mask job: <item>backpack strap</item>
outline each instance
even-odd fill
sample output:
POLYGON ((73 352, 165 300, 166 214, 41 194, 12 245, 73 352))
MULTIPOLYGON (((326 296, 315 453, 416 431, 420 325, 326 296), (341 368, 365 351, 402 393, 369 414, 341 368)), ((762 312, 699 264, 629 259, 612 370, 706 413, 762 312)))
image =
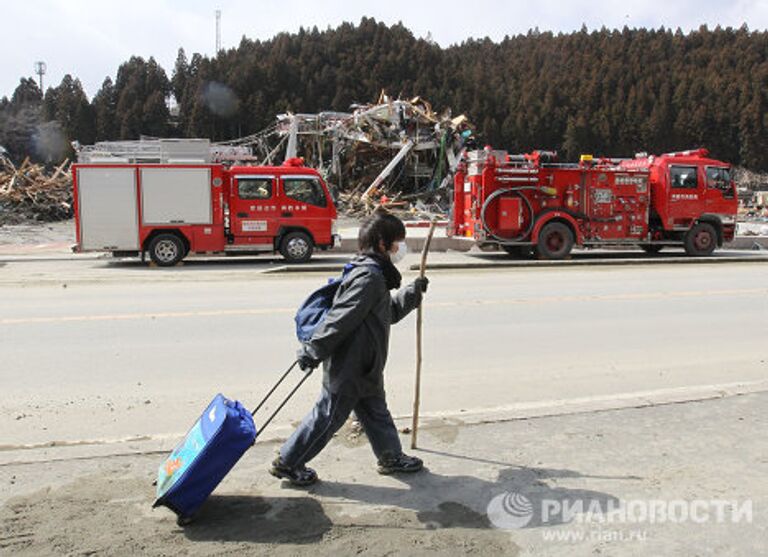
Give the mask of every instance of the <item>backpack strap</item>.
POLYGON ((328 278, 328 284, 331 284, 335 282, 341 283, 345 277, 349 274, 349 272, 357 266, 351 263, 347 263, 343 268, 342 273, 340 277, 336 277, 328 278))

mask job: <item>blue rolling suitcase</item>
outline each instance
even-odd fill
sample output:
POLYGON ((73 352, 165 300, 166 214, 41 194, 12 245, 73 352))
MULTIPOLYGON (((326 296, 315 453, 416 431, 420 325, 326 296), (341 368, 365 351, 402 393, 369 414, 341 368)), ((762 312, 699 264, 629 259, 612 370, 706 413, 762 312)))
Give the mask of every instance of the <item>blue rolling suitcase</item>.
POLYGON ((267 394, 253 412, 248 411, 240 402, 228 399, 218 393, 181 442, 159 468, 156 484, 157 498, 153 507, 165 506, 177 514, 179 525, 189 524, 196 512, 216 487, 288 401, 310 375, 306 373, 259 430, 255 426, 253 416, 260 409, 298 363, 294 362, 267 394))

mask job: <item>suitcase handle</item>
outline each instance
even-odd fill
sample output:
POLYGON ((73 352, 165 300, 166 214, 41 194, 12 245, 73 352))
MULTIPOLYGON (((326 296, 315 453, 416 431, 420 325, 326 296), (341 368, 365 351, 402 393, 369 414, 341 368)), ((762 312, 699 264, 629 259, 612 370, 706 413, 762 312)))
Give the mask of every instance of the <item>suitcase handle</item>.
POLYGON ((277 382, 266 395, 257 406, 250 414, 255 415, 258 411, 267 401, 274 392, 295 367, 298 363, 297 359, 284 373, 277 382))
MULTIPOLYGON (((313 369, 306 373, 305 373, 301 379, 284 399, 277 408, 257 430, 257 436, 266 428, 287 403, 296 392, 309 377, 312 373, 313 369)), ((298 359, 290 366, 286 372, 282 375, 278 381, 267 394, 252 413, 253 416, 266 402, 278 387, 296 366, 298 363, 298 359)))

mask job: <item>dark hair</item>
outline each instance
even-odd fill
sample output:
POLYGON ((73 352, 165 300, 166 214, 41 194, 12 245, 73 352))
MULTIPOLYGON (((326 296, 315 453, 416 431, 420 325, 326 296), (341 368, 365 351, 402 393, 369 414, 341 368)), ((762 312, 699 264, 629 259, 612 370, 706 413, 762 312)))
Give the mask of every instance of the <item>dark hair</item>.
POLYGON ((358 243, 360 252, 369 252, 367 251, 379 252, 380 243, 383 242, 385 251, 389 251, 394 243, 405 238, 406 234, 406 230, 402 221, 394 215, 383 209, 377 208, 373 214, 365 219, 359 228, 358 243))

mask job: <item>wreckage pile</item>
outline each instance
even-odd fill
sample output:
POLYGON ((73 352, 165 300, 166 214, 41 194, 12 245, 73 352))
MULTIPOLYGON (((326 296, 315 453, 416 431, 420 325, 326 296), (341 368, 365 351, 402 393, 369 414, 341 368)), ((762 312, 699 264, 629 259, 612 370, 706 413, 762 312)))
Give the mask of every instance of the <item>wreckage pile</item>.
POLYGON ((751 171, 742 167, 734 167, 734 179, 737 185, 740 189, 744 189, 750 192, 763 191, 768 190, 768 173, 762 173, 751 171))
MULTIPOLYGON (((352 112, 322 112, 315 114, 280 114, 273 125, 253 135, 212 145, 205 139, 164 139, 143 137, 136 141, 100 142, 91 146, 76 146, 79 163, 198 161, 202 163, 273 165, 300 156, 307 165, 319 171, 333 191, 339 210, 346 215, 357 217, 369 214, 376 206, 383 206, 405 219, 444 218, 448 213, 452 196, 452 180, 462 149, 475 147, 470 123, 465 115, 453 117, 449 108, 438 114, 423 98, 393 99, 382 92, 376 104, 352 105, 352 112)), ((56 220, 70 217, 72 201, 71 179, 67 162, 46 175, 45 169, 26 160, 18 169, 4 158, 0 167, 0 204, 4 214, 0 220, 56 220)))
POLYGON ((438 114, 427 101, 419 97, 407 100, 390 98, 383 91, 376 104, 352 105, 352 112, 322 112, 315 114, 278 114, 276 124, 256 134, 236 140, 215 145, 222 155, 219 161, 248 162, 246 155, 262 164, 274 164, 293 157, 302 157, 307 165, 317 169, 336 193, 339 210, 351 216, 359 216, 369 213, 376 205, 382 205, 405 218, 441 217, 447 214, 451 200, 452 178, 461 149, 474 141, 469 121, 464 115, 453 118, 450 109, 438 114))
POLYGON ((44 167, 30 162, 29 158, 25 159, 21 165, 17 167, 8 159, 0 154, 0 224, 18 224, 29 220, 46 221, 64 220, 72 217, 72 182, 69 170, 69 159, 51 171, 47 171, 44 167))

